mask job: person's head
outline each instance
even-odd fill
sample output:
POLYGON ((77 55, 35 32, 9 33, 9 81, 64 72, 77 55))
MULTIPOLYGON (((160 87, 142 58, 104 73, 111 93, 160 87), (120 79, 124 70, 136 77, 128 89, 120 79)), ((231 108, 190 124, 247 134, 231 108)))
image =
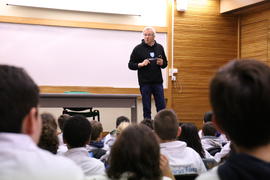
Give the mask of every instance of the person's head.
POLYGON ((36 143, 38 142, 41 130, 41 122, 38 116, 38 112, 37 108, 39 97, 39 88, 29 75, 21 68, 13 66, 5 65, 0 65, 0 132, 15 133, 21 133, 29 135, 36 143))
POLYGON ((56 130, 57 130, 57 124, 55 119, 53 115, 49 113, 43 113, 40 115, 42 122, 42 124, 49 124, 49 126, 56 130))
POLYGON ((111 150, 111 154, 109 160, 109 167, 107 171, 108 176, 112 179, 119 179, 125 173, 129 172, 129 174, 134 176, 127 179, 150 179, 148 180, 160 179, 161 175, 161 171, 159 166, 160 154, 160 150, 157 138, 153 131, 149 128, 144 125, 137 125, 133 124, 135 125, 131 125, 124 130, 116 140, 111 150), (148 151, 151 150, 151 153, 148 151))
POLYGON ((130 122, 129 118, 128 118, 124 116, 119 116, 116 120, 116 128, 123 122, 130 122))
POLYGON ((57 122, 58 120, 58 124, 61 131, 63 132, 63 130, 64 124, 67 119, 71 117, 71 116, 67 114, 63 114, 59 116, 57 122))
POLYGON ((42 131, 38 145, 41 148, 49 151, 56 155, 57 151, 59 143, 57 135, 57 125, 55 121, 55 119, 51 114, 47 113, 43 113, 41 114, 42 126, 42 131))
POLYGON ((83 147, 90 142, 91 130, 91 125, 90 123, 85 116, 76 115, 71 117, 64 123, 63 134, 63 138, 64 142, 68 145, 69 148, 74 148, 83 147))
POLYGON ((178 136, 178 140, 186 142, 188 147, 192 148, 193 149, 197 152, 198 152, 201 157, 201 158, 205 158, 205 153, 202 146, 200 138, 198 134, 198 130, 196 126, 194 124, 190 123, 184 123, 182 124, 181 125, 181 133, 179 137, 178 136))
POLYGON ((270 123, 269 119, 270 115, 269 111, 270 107, 270 70, 269 66, 261 62, 254 60, 235 60, 230 62, 221 68, 219 70, 211 81, 210 88, 210 99, 214 114, 214 120, 220 129, 228 135, 230 139, 234 142, 236 146, 250 149, 269 144, 270 140, 270 123))
POLYGON ((95 120, 92 120, 90 121, 92 129, 91 137, 91 141, 100 141, 102 137, 103 128, 101 123, 95 120))
POLYGON ((130 124, 129 122, 123 122, 117 127, 116 132, 116 136, 119 136, 122 132, 123 130, 127 128, 130 124))
POLYGON ((204 123, 212 121, 212 117, 213 113, 212 111, 208 111, 210 112, 206 112, 204 115, 203 123, 204 121, 204 123))
POLYGON ((177 137, 179 128, 176 114, 175 113, 173 110, 165 109, 163 109, 157 113, 154 119, 154 130, 161 140, 175 140, 177 137))
POLYGON ((143 30, 144 42, 149 45, 152 46, 155 40, 155 36, 156 32, 154 28, 152 27, 145 27, 143 30))
POLYGON ((213 123, 214 122, 208 122, 204 124, 202 130, 203 137, 204 136, 216 136, 218 131, 217 130, 213 123))
POLYGON ((142 124, 143 124, 147 126, 151 129, 153 130, 154 129, 153 126, 153 121, 154 120, 150 119, 147 118, 143 120, 139 123, 142 124))

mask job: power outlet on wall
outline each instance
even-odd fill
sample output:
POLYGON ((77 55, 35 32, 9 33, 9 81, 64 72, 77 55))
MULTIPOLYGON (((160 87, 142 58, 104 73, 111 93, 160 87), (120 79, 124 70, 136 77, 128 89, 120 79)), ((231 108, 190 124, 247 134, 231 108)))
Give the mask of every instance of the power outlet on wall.
POLYGON ((172 68, 170 69, 169 70, 169 76, 170 76, 172 81, 176 81, 176 77, 175 74, 178 73, 178 69, 176 68, 172 68))

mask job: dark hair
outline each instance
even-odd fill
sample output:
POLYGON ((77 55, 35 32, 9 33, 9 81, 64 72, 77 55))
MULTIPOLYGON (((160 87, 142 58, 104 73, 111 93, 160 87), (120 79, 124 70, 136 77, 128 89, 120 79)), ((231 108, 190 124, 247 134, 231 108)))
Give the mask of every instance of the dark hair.
POLYGON ((91 141, 96 141, 100 135, 103 131, 103 128, 101 123, 95 120, 91 120, 93 121, 90 121, 92 129, 91 137, 91 141))
POLYGON ((59 116, 58 119, 58 124, 61 131, 63 131, 64 124, 66 120, 70 118, 71 116, 67 114, 63 114, 59 116))
POLYGON ((51 114, 47 113, 43 113, 41 114, 42 124, 42 132, 39 141, 38 146, 43 149, 47 150, 56 155, 59 143, 59 141, 57 135, 57 125, 55 121, 55 119, 51 114))
POLYGON ((124 116, 121 116, 117 118, 116 121, 116 128, 123 122, 130 122, 130 120, 128 118, 124 116))
POLYGON ((210 90, 210 99, 216 119, 216 121, 219 126, 229 137, 235 144, 247 148, 255 148, 270 143, 270 123, 269 119, 270 101, 270 68, 265 64, 255 60, 235 60, 230 62, 219 70, 211 81, 210 90))
POLYGON ((32 79, 22 68, 6 65, 0 65, 0 132, 21 133, 22 123, 23 119, 30 111, 32 107, 37 107, 39 98, 39 88, 32 79))
POLYGON ((159 111, 155 117, 154 120, 154 129, 158 136, 163 140, 175 140, 177 136, 178 128, 179 128, 178 126, 177 117, 174 111, 172 110, 166 109, 162 109, 164 110, 159 111))
POLYGON ((127 174, 129 180, 138 180, 142 179, 153 180, 161 179, 162 174, 159 166, 160 154, 160 150, 158 141, 156 136, 152 130, 144 125, 135 125, 135 124, 127 127, 118 137, 112 147, 110 156, 109 161, 109 167, 107 170, 107 174, 109 178, 114 179, 120 179, 122 175, 127 174), (151 150, 151 153, 148 151, 151 150))
POLYGON ((216 136, 217 132, 218 132, 213 123, 212 122, 208 122, 204 124, 202 130, 203 136, 216 136))
POLYGON ((151 130, 155 129, 153 127, 153 120, 151 119, 147 119, 147 118, 143 120, 139 123, 145 125, 151 129, 151 130))
POLYGON ((198 134, 198 130, 196 126, 194 124, 190 123, 183 123, 181 126, 181 133, 179 137, 178 136, 178 140, 186 142, 188 147, 192 148, 193 149, 199 154, 201 158, 205 158, 205 153, 203 148, 201 142, 200 138, 198 134))
POLYGON ((88 121, 86 117, 80 115, 76 115, 71 117, 64 123, 63 134, 63 138, 70 148, 84 147, 88 142, 90 140, 91 130, 92 129, 91 126, 90 122, 88 121))
POLYGON ((204 114, 204 123, 212 121, 212 118, 213 112, 211 111, 207 112, 204 114))

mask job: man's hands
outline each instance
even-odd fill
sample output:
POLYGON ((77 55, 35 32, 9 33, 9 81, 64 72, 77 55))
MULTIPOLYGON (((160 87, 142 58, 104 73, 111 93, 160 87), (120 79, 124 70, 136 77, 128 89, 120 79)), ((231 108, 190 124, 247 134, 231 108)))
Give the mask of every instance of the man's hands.
MULTIPOLYGON (((148 65, 149 63, 150 65, 150 60, 146 59, 142 62, 140 63, 138 63, 138 67, 140 68, 148 65)), ((159 58, 157 58, 157 62, 156 60, 157 65, 162 66, 163 64, 163 59, 159 58)))
POLYGON ((150 61, 147 59, 144 60, 144 61, 138 64, 138 67, 143 67, 148 65, 149 63, 150 65, 150 61))
POLYGON ((164 65, 163 64, 163 59, 159 58, 157 58, 157 64, 160 66, 164 65))

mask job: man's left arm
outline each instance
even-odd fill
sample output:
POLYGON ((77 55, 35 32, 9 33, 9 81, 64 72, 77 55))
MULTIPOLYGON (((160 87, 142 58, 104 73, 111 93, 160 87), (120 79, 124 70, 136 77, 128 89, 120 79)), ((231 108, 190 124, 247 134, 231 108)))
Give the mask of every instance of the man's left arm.
POLYGON ((163 69, 167 67, 168 61, 167 63, 167 58, 165 54, 164 50, 162 46, 159 47, 161 47, 160 52, 159 56, 158 54, 157 64, 163 69))

